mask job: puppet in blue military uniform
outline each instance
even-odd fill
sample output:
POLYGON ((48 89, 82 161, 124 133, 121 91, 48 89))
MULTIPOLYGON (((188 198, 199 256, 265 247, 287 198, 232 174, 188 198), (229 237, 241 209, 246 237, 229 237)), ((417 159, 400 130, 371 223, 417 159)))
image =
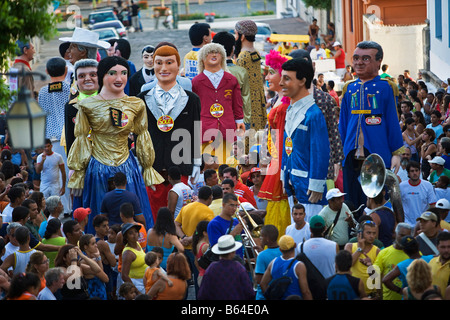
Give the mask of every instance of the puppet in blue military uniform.
POLYGON ((356 207, 366 203, 366 197, 362 191, 359 179, 362 162, 369 154, 376 153, 382 157, 387 168, 397 172, 400 164, 400 155, 403 149, 403 141, 397 113, 398 87, 387 79, 381 79, 378 74, 383 56, 383 50, 378 43, 371 41, 359 42, 352 57, 354 69, 358 78, 347 83, 343 89, 340 117, 339 128, 343 145, 345 158, 343 162, 343 169, 344 191, 349 197, 345 200, 350 200, 356 207))
POLYGON ((290 197, 295 196, 299 202, 305 206, 306 220, 318 213, 327 202, 324 196, 326 192, 326 181, 328 169, 330 150, 327 126, 323 113, 316 104, 313 95, 308 91, 314 76, 314 70, 311 62, 301 58, 296 58, 285 62, 282 66, 282 78, 280 83, 284 95, 291 99, 291 104, 287 110, 284 134, 282 165, 282 178, 286 192, 290 197))

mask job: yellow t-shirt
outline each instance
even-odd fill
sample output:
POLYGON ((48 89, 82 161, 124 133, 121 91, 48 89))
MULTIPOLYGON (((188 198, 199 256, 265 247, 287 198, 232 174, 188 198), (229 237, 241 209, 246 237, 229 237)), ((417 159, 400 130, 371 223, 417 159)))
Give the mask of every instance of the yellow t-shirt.
POLYGON ((441 228, 446 230, 450 232, 450 223, 446 222, 448 221, 442 220, 441 220, 440 224, 441 228))
POLYGON ((219 215, 221 213, 222 209, 222 199, 214 199, 209 207, 214 213, 215 216, 219 215))
MULTIPOLYGON (((388 247, 381 250, 377 256, 374 265, 380 269, 380 276, 379 280, 381 284, 382 278, 392 270, 393 270, 398 263, 409 258, 407 254, 405 254, 403 250, 394 248, 394 246, 392 245, 388 247)), ((383 300, 402 300, 402 295, 395 292, 389 289, 383 284, 382 286, 383 290, 383 300)), ((402 287, 401 279, 397 278, 392 282, 399 287, 402 287)))
POLYGON ((189 52, 185 55, 183 60, 184 70, 185 77, 189 78, 191 81, 197 74, 198 76, 198 48, 195 48, 189 52))
MULTIPOLYGON (((355 263, 351 268, 352 276, 359 278, 363 281, 366 293, 369 294, 377 290, 374 287, 373 289, 368 287, 368 282, 369 276, 368 267, 359 261, 359 260, 355 262, 355 263)), ((370 251, 366 254, 361 254, 361 258, 363 259, 367 256, 371 259, 372 263, 376 260, 378 247, 374 245, 373 245, 370 251)), ((358 247, 358 243, 353 243, 352 246, 352 254, 356 251, 358 247)))
POLYGON ((143 249, 139 250, 139 251, 126 245, 123 251, 129 250, 135 254, 136 258, 132 263, 130 268, 129 277, 135 279, 142 279, 148 266, 145 262, 145 253, 143 249))
MULTIPOLYGON (((204 220, 211 221, 215 216, 213 211, 209 207, 202 203, 198 202, 194 202, 182 207, 178 215, 175 220, 182 225, 182 230, 186 236, 192 236, 194 233, 199 222, 204 220)), ((192 246, 187 246, 186 249, 192 249, 192 246)))
POLYGON ((437 286, 441 289, 441 294, 444 298, 445 292, 447 287, 450 275, 450 260, 443 264, 440 261, 440 257, 438 256, 433 258, 432 258, 428 264, 430 265, 432 272, 432 280, 433 280, 432 284, 437 286))

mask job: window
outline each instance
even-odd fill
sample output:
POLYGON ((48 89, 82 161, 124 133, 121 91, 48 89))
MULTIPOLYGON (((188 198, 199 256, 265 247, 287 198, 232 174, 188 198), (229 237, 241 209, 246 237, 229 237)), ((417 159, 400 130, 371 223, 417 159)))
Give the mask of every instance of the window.
POLYGON ((441 40, 442 38, 442 0, 436 0, 435 3, 435 36, 436 38, 441 40))
POLYGON ((353 2, 354 1, 350 0, 350 7, 349 5, 350 11, 350 31, 353 32, 353 2))

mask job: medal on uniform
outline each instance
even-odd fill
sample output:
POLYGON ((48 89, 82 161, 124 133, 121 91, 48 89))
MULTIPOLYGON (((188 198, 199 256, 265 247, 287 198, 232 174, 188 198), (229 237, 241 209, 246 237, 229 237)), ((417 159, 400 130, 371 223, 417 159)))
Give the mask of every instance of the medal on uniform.
POLYGON ((160 117, 159 117, 157 121, 157 126, 159 130, 163 132, 167 132, 171 131, 174 126, 174 122, 173 118, 168 115, 164 115, 160 117))
POLYGON ((292 153, 293 147, 292 139, 289 137, 288 136, 285 140, 285 151, 288 156, 292 153))
POLYGON ((218 103, 214 103, 210 108, 210 112, 213 117, 218 118, 222 117, 224 113, 224 109, 222 105, 218 103))
POLYGON ((122 113, 121 122, 121 127, 125 127, 128 123, 129 120, 127 115, 124 113, 122 113))

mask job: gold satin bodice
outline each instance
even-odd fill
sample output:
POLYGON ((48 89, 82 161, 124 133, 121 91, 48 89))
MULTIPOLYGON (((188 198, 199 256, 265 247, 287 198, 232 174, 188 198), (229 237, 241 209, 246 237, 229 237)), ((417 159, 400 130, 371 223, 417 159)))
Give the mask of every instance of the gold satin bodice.
POLYGON ((148 186, 165 182, 158 172, 152 168, 155 157, 152 140, 148 131, 146 108, 144 103, 140 98, 126 96, 118 99, 108 100, 100 100, 98 96, 84 99, 78 102, 78 110, 74 132, 75 140, 70 150, 67 161, 68 167, 74 171, 69 180, 68 188, 83 189, 84 183, 85 171, 92 156, 101 163, 108 166, 118 166, 124 163, 130 155, 128 147, 128 137, 131 132, 137 134, 135 145, 137 158, 143 169, 144 182, 148 186), (117 121, 118 125, 113 125, 113 121, 117 121))

